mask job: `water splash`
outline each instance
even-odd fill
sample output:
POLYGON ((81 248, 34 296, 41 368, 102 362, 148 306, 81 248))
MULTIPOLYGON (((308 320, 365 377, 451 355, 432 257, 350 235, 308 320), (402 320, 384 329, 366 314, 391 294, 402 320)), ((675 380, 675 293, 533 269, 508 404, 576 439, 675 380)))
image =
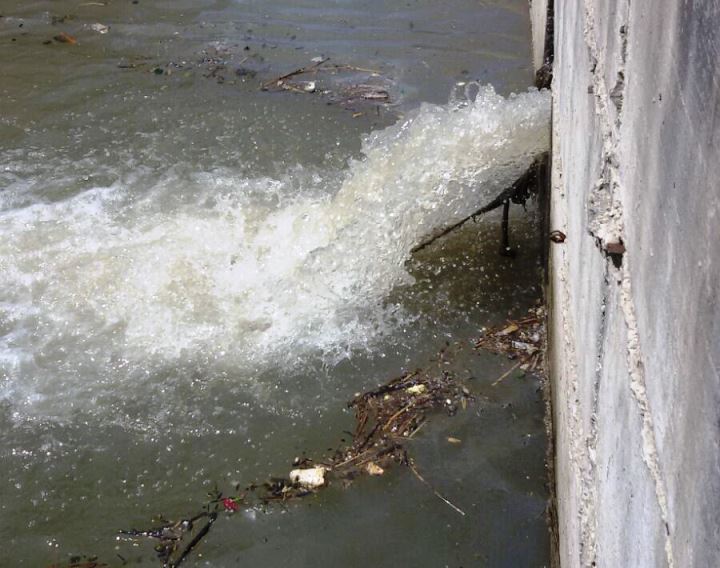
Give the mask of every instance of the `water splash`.
POLYGON ((391 128, 371 134, 363 143, 363 159, 352 162, 346 172, 310 172, 298 167, 281 180, 237 178, 233 171, 189 172, 174 167, 148 189, 140 173, 108 187, 89 189, 65 200, 6 206, 0 215, 0 358, 1 395, 29 413, 62 414, 60 409, 95 401, 106 392, 136 387, 154 366, 195 362, 257 369, 269 365, 288 364, 310 352, 332 363, 372 344, 404 317, 402 307, 386 302, 391 289, 412 281, 404 266, 412 247, 434 229, 462 218, 510 184, 549 143, 549 93, 533 91, 505 99, 483 86, 474 100, 443 106, 426 105, 391 128))

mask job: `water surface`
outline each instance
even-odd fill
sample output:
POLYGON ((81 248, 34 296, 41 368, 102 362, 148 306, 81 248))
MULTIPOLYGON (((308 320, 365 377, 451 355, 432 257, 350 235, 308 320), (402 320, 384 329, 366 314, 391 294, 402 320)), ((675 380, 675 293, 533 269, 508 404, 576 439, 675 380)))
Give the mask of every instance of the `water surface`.
POLYGON ((272 514, 249 511, 219 524, 190 565, 302 565, 518 566, 546 563, 542 412, 536 381, 528 378, 488 387, 508 363, 492 356, 478 356, 465 346, 479 329, 529 305, 538 296, 533 222, 520 217, 514 228, 520 254, 512 261, 497 257, 497 219, 462 230, 413 258, 408 251, 432 228, 460 217, 508 184, 546 144, 547 97, 530 93, 509 101, 501 97, 530 83, 529 26, 524 2, 409 2, 395 7, 383 2, 140 2, 0 2, 1 117, 0 220, 0 475, 0 530, 5 542, 0 565, 45 566, 77 554, 99 554, 104 561, 155 566, 152 549, 114 540, 117 529, 145 525, 154 514, 179 517, 196 508, 209 489, 285 473, 292 458, 303 451, 317 455, 336 445, 351 421, 343 405, 353 394, 416 366, 427 366, 447 341, 459 347, 453 364, 460 375, 472 377, 479 404, 465 414, 428 429, 417 442, 417 460, 425 475, 469 513, 461 518, 403 470, 272 514), (258 85, 319 58, 378 72, 319 78, 331 93, 263 92, 258 85), (390 104, 339 104, 332 93, 359 81, 370 81, 388 91, 390 104), (51 40, 62 31, 78 38, 75 46, 51 40), (449 435, 464 440, 459 448, 445 442, 449 435))

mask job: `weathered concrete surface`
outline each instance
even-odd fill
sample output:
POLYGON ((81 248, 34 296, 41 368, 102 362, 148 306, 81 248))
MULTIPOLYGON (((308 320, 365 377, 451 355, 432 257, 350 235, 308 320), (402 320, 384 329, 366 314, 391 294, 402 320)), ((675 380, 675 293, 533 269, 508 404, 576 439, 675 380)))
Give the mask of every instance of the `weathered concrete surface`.
MULTIPOLYGON (((720 0, 657 3, 625 0, 582 0, 555 3, 555 42, 551 227, 568 235, 565 243, 550 245, 551 360, 555 427, 560 556, 564 566, 643 567, 647 566, 708 567, 720 565, 720 241, 720 0)), ((543 17, 541 5, 532 16, 543 17)))
POLYGON ((548 0, 533 0, 530 5, 532 29, 533 55, 533 63, 535 70, 539 69, 543 64, 546 32, 546 20, 548 0))

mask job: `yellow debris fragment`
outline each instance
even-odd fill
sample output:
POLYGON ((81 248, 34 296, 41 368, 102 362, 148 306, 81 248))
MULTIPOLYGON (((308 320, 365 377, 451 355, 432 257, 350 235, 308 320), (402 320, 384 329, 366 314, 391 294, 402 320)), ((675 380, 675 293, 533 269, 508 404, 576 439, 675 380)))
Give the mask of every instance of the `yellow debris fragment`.
POLYGON ((519 330, 519 326, 513 323, 509 325, 505 328, 496 334, 498 336, 506 336, 511 334, 519 330))
POLYGON ((406 389, 409 394, 417 395, 419 394, 423 394, 427 389, 426 385, 422 384, 418 384, 410 387, 406 389))
POLYGON ((369 462, 366 466, 365 468, 368 474, 372 476, 379 476, 384 474, 384 469, 378 465, 373 462, 369 462))

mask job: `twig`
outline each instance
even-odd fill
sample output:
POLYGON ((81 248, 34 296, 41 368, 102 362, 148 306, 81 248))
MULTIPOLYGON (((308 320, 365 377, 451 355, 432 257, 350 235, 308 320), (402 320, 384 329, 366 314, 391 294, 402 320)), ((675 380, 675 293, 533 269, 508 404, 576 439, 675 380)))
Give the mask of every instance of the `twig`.
POLYGON ((316 69, 317 68, 328 61, 331 58, 326 58, 321 60, 310 66, 304 67, 299 68, 291 72, 266 82, 261 85, 261 90, 267 90, 268 87, 272 85, 276 85, 284 80, 294 76, 303 74, 316 69))
POLYGON ((372 451, 372 447, 371 449, 366 450, 352 457, 332 466, 332 469, 337 469, 355 461, 359 459, 359 458, 372 451))
POLYGON ((427 420, 423 420, 405 439, 413 439, 414 436, 427 424, 427 420))
POLYGON ((375 390, 367 392, 356 397, 348 404, 348 407, 352 407, 369 399, 376 398, 382 395, 396 391, 405 389, 418 383, 414 381, 418 376, 418 371, 413 371, 375 389, 375 390))
POLYGON ((311 94, 303 89, 298 88, 293 85, 289 83, 283 83, 280 87, 281 89, 289 91, 304 94, 311 94))
POLYGON ((184 549, 176 561, 174 561, 168 564, 168 568, 178 568, 196 546, 206 535, 217 518, 217 512, 213 512, 208 515, 209 517, 208 522, 203 527, 188 544, 184 549))
POLYGON ((389 427, 395 419, 403 413, 407 411, 414 406, 414 402, 410 402, 410 403, 394 414, 386 421, 383 430, 388 430, 389 427))
POLYGON ((407 464, 410 469, 416 477, 432 491, 435 495, 437 497, 449 506, 464 517, 466 513, 447 499, 440 494, 429 482, 422 477, 413 464, 412 460, 408 460, 407 464))
POLYGON ((533 353, 517 361, 515 364, 496 380, 490 385, 494 387, 504 379, 508 376, 516 369, 536 353, 533 353))
POLYGON ((376 70, 353 66, 345 64, 338 65, 334 65, 330 67, 330 69, 341 70, 346 70, 355 71, 373 74, 380 75, 381 73, 380 71, 376 70))
POLYGON ((494 199, 491 202, 477 210, 468 216, 442 230, 423 242, 411 249, 411 253, 417 252, 425 248, 437 240, 463 225, 468 221, 491 211, 502 206, 511 200, 515 202, 522 202, 530 192, 530 186, 536 179, 539 161, 535 160, 527 170, 508 188, 504 190, 494 199))
POLYGON ((468 221, 502 206, 506 199, 502 199, 509 190, 505 190, 495 199, 489 204, 477 210, 470 215, 466 217, 454 224, 449 226, 437 233, 427 240, 410 250, 413 253, 417 252, 425 248, 437 240, 465 224, 468 221))

